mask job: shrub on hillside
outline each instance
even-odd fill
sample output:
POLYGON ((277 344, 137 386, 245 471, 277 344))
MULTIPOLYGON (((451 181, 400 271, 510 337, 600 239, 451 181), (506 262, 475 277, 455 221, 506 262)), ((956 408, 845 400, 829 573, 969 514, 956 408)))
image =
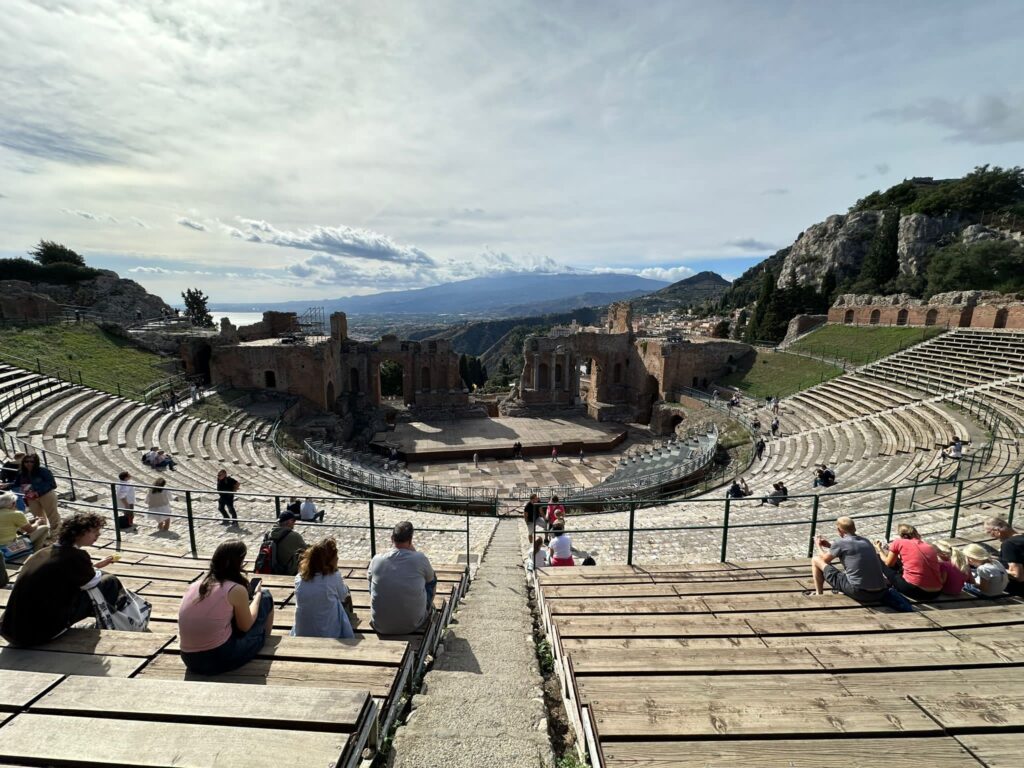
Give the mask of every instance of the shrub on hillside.
POLYGON ((66 262, 54 262, 44 265, 35 262, 24 258, 13 258, 11 259, 0 259, 0 276, 4 279, 57 284, 72 284, 92 279, 100 275, 100 271, 89 267, 66 262))
POLYGON ((983 241, 968 245, 957 243, 937 251, 929 264, 927 271, 927 292, 928 296, 938 293, 965 289, 1015 292, 1024 290, 1024 245, 1009 240, 1001 241, 983 241))

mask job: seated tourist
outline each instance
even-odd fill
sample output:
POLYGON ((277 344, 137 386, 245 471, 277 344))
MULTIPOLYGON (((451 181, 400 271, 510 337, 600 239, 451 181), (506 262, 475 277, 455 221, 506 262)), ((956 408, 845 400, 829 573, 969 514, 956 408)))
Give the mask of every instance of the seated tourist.
POLYGON ((318 521, 323 522, 325 514, 324 510, 318 510, 312 498, 307 497, 300 506, 300 519, 304 522, 311 522, 318 521))
POLYGON ((158 446, 152 446, 149 451, 142 455, 142 464, 152 467, 157 455, 159 451, 158 446))
POLYGON ((759 506, 768 503, 777 506, 788 497, 788 490, 782 482, 777 482, 773 484, 773 491, 767 496, 761 499, 759 506))
POLYGON ((559 521, 552 525, 551 530, 553 537, 550 542, 549 546, 550 556, 550 565, 553 567, 564 566, 571 566, 575 565, 573 557, 571 538, 565 532, 563 522, 559 521))
POLYGON ((534 539, 533 546, 533 566, 535 569, 548 567, 550 564, 550 560, 548 551, 544 546, 543 538, 539 536, 534 539))
POLYGON ((274 602, 269 590, 257 588, 249 595, 250 584, 242 570, 247 551, 244 542, 230 539, 218 545, 211 559, 209 570, 205 577, 189 586, 179 606, 178 629, 182 661, 191 672, 204 675, 216 675, 236 669, 254 659, 271 633, 274 617, 274 602))
POLYGON ((985 521, 984 526, 988 534, 996 538, 1000 543, 999 559, 1007 569, 1009 577, 1006 591, 1013 595, 1024 596, 1024 534, 1019 533, 1004 519, 997 517, 992 517, 985 521))
POLYGON ((22 511, 17 510, 17 496, 11 491, 0 493, 0 548, 6 548, 15 543, 19 535, 27 537, 31 544, 33 550, 37 550, 44 546, 50 533, 49 527, 37 518, 30 522, 22 511))
POLYGON ((1009 575, 1005 566, 991 555, 985 548, 978 544, 969 544, 963 548, 963 552, 973 572, 973 577, 963 589, 977 596, 988 597, 995 597, 1003 595, 1009 582, 1009 575))
POLYGON ((755 416, 752 420, 750 425, 752 429, 756 433, 760 432, 762 425, 761 421, 760 421, 759 417, 755 416))
POLYGON ((352 607, 351 595, 338 569, 338 550, 334 538, 326 538, 314 544, 303 552, 300 559, 299 572, 295 580, 295 597, 296 605, 295 622, 291 636, 340 638, 353 638, 355 634, 348 615, 352 607))
POLYGON ((367 572, 371 602, 371 625, 380 634, 406 634, 422 630, 428 621, 435 591, 437 578, 428 558, 416 550, 413 544, 414 529, 412 523, 404 521, 396 525, 392 533, 393 548, 386 553, 378 554, 372 559, 367 572))
POLYGON ((932 543, 939 558, 940 566, 945 573, 945 579, 942 590, 942 594, 957 595, 963 591, 966 583, 974 579, 970 566, 963 552, 949 541, 941 540, 932 543))
POLYGON ((176 469, 176 464, 172 458, 162 450, 157 450, 156 455, 151 460, 151 468, 158 469, 168 468, 173 471, 176 469))
POLYGON ((834 590, 862 603, 879 603, 885 597, 888 587, 880 561, 871 543, 866 539, 856 534, 856 524, 850 517, 842 517, 836 520, 836 528, 839 538, 831 543, 823 537, 816 538, 820 553, 812 558, 812 573, 816 595, 822 595, 826 580, 834 590), (842 572, 831 563, 837 558, 843 566, 842 572))
POLYGON ((302 502, 296 497, 290 497, 289 502, 286 506, 286 511, 292 513, 297 518, 301 518, 301 506, 302 502))
POLYGON ((950 445, 946 449, 942 451, 941 455, 943 459, 961 460, 963 453, 963 449, 962 442, 959 437, 955 437, 950 445))
POLYGON ((813 484, 814 487, 830 487, 834 485, 836 479, 835 472, 825 464, 822 464, 817 467, 813 484))
POLYGON ((104 524, 103 516, 93 513, 77 513, 62 520, 55 544, 32 555, 21 568, 4 612, 0 634, 14 645, 28 646, 42 644, 56 637, 78 621, 95 616, 94 603, 87 591, 96 586, 112 611, 123 591, 117 576, 102 573, 102 569, 116 560, 112 555, 93 563, 84 548, 95 543, 104 524))
POLYGON ((276 543, 276 557, 272 567, 275 574, 296 576, 298 572, 300 554, 308 547, 300 534, 294 530, 297 516, 287 510, 279 516, 277 525, 266 535, 276 543))
POLYGON ((730 498, 743 498, 749 496, 752 492, 743 477, 739 477, 734 480, 727 493, 730 498))
POLYGON ((883 563, 883 569, 888 579, 899 592, 913 599, 920 600, 933 600, 941 594, 946 573, 940 565, 938 554, 933 546, 923 541, 914 526, 902 523, 898 528, 898 537, 891 542, 886 549, 880 540, 875 542, 875 547, 883 563))

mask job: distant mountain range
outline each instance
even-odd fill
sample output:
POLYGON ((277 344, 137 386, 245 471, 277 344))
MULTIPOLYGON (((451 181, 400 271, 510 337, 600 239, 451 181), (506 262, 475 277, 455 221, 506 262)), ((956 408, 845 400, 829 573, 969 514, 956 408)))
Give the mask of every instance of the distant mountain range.
POLYGON ((713 271, 704 271, 633 301, 634 312, 647 313, 699 305, 707 301, 717 301, 730 286, 730 282, 713 271))
POLYGON ((303 311, 311 306, 323 306, 326 312, 343 311, 350 315, 410 315, 447 314, 500 317, 527 316, 574 309, 585 306, 599 306, 623 299, 630 299, 665 288, 666 282, 624 274, 521 274, 477 278, 418 289, 314 301, 310 300, 255 304, 212 304, 212 311, 303 311))

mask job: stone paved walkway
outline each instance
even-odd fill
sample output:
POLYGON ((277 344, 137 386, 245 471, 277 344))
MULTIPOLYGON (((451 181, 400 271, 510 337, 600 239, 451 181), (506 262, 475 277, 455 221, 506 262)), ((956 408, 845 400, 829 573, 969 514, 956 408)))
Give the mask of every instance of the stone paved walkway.
POLYGON ((398 729, 394 742, 394 767, 399 768, 480 768, 485 765, 506 768, 550 768, 555 763, 549 739, 540 675, 532 637, 532 623, 521 556, 523 530, 517 518, 505 518, 500 521, 470 590, 444 642, 444 651, 426 676, 422 692, 414 698, 410 721, 398 729))

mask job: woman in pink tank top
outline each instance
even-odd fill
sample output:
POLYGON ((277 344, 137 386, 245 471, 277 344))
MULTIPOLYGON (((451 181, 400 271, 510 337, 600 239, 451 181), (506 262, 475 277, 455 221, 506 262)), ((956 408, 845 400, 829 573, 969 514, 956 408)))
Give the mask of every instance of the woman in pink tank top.
POLYGON ((241 540, 221 542, 211 559, 209 572, 203 579, 188 588, 179 606, 179 635, 182 659, 188 669, 198 674, 213 675, 236 669, 254 658, 262 647, 273 626, 273 599, 269 590, 260 589, 250 598, 248 591, 248 582, 242 570, 247 548, 241 540))

